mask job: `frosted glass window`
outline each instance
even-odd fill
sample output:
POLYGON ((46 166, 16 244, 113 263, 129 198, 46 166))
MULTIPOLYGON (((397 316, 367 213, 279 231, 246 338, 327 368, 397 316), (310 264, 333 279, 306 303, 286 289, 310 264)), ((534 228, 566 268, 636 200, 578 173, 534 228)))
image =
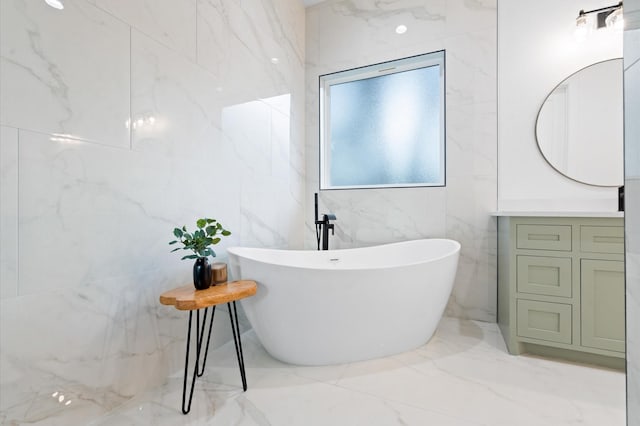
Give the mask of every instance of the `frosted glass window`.
POLYGON ((381 187, 443 186, 445 182, 444 107, 444 51, 433 53, 326 75, 320 77, 321 105, 321 148, 320 175, 321 189, 335 189, 381 187))

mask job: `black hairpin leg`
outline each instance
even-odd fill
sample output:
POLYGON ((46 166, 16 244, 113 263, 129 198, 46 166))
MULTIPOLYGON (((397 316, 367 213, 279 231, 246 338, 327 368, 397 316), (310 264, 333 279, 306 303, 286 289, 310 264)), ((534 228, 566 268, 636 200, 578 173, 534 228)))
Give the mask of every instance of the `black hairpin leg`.
POLYGON ((235 300, 231 303, 227 303, 228 307, 234 342, 243 386, 243 390, 246 391, 247 389, 246 377, 243 356, 238 318, 235 300), (233 314, 231 308, 233 303, 233 314), (235 316, 235 322, 233 321, 235 316))
POLYGON ((187 383, 189 356, 191 340, 192 317, 193 311, 189 311, 188 329, 186 347, 186 352, 183 384, 182 407, 183 414, 187 414, 190 410, 193 396, 195 382, 197 377, 201 377, 204 373, 208 351, 212 328, 215 311, 215 307, 213 305, 204 357, 202 360, 202 370, 199 369, 200 357, 202 345, 204 338, 204 332, 206 328, 206 321, 208 308, 205 308, 203 317, 202 328, 200 328, 200 311, 196 309, 196 356, 188 404, 185 409, 186 389, 187 383))

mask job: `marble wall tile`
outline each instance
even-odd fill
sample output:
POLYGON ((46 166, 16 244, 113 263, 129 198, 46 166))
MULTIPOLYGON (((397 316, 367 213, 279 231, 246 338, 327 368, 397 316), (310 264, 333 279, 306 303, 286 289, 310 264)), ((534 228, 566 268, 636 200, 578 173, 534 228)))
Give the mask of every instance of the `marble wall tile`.
POLYGON ((373 189, 362 191, 355 190, 329 191, 320 192, 319 214, 332 213, 336 215, 335 228, 335 236, 330 236, 330 249, 373 245, 422 238, 443 238, 446 218, 443 207, 446 202, 446 191, 441 186, 427 189, 421 188, 373 189))
POLYGON ((82 0, 68 0, 63 11, 54 9, 39 1, 8 0, 1 3, 0 50, 2 72, 0 76, 0 87, 2 94, 0 101, 0 124, 36 131, 69 136, 120 147, 129 147, 129 131, 125 125, 129 117, 129 28, 111 15, 82 0))
POLYGON ((446 312, 448 315, 464 318, 470 318, 492 322, 496 322, 497 278, 497 227, 495 218, 490 216, 490 212, 495 210, 496 190, 495 175, 482 176, 469 174, 449 178, 447 184, 446 215, 447 219, 446 228, 446 236, 460 242, 461 248, 458 270, 454 287, 446 312))
POLYGON ((637 61, 640 57, 640 0, 630 0, 625 3, 624 61, 625 65, 624 81, 625 113, 625 211, 626 277, 626 348, 627 370, 627 421, 629 425, 640 423, 640 266, 640 129, 636 119, 640 102, 640 65, 637 61))
POLYGON ((198 63, 210 71, 220 79, 219 87, 225 90, 233 89, 238 103, 290 93, 290 81, 299 77, 304 59, 302 54, 301 43, 304 27, 300 28, 299 20, 304 18, 299 9, 291 6, 292 2, 276 1, 248 3, 231 0, 198 0, 198 63), (240 86, 237 82, 239 71, 243 77, 243 82, 240 86), (288 28, 284 24, 297 21, 297 25, 288 28))
POLYGON ((270 125, 269 132, 271 140, 271 176, 287 180, 291 177, 289 171, 290 166, 295 159, 290 158, 293 150, 290 147, 295 145, 291 143, 291 134, 290 130, 291 126, 291 95, 288 94, 260 100, 269 107, 270 115, 270 125))
POLYGON ((61 408, 47 404, 54 392, 63 391, 75 406, 91 400, 95 407, 89 415, 101 414, 120 404, 136 393, 163 383, 168 376, 181 368, 184 351, 185 315, 172 308, 159 306, 156 299, 161 291, 172 285, 179 272, 157 271, 87 283, 79 287, 3 300, 0 340, 4 349, 0 355, 0 367, 3 373, 0 385, 0 412, 17 421, 32 421, 52 416, 61 408))
POLYGON ((447 186, 446 214, 447 218, 446 235, 460 242, 461 246, 460 264, 453 292, 446 311, 448 315, 492 321, 496 321, 496 286, 491 284, 497 282, 497 232, 495 219, 489 214, 496 209, 497 189, 495 172, 497 163, 496 154, 496 106, 494 102, 447 106, 449 121, 447 137, 448 143, 447 160, 449 175, 447 186))
POLYGON ((442 38, 445 31, 446 15, 446 2, 442 0, 431 0, 427 2, 416 0, 405 0, 398 2, 374 2, 358 0, 329 1, 309 10, 307 16, 316 15, 315 22, 309 20, 307 33, 308 41, 318 42, 317 56, 311 56, 313 49, 307 52, 309 64, 328 65, 340 66, 335 71, 427 52, 425 45, 428 41, 442 38), (401 35, 395 34, 395 29, 400 23, 408 27, 407 33, 401 35), (310 30, 321 31, 309 39, 310 30))
POLYGON ((627 365, 627 407, 630 424, 635 424, 630 421, 640 420, 640 364, 638 360, 640 356, 640 223, 638 219, 640 214, 640 179, 627 179, 625 183, 625 211, 626 275, 626 337, 627 365))
POLYGON ((116 0, 87 0, 91 3, 122 20, 132 27, 156 40, 185 56, 195 62, 196 58, 196 0, 181 0, 178 7, 174 7, 176 2, 170 0, 130 0, 125 2, 116 0))
POLYGON ((444 46, 446 53, 447 106, 472 103, 495 102, 497 97, 496 88, 496 56, 497 34, 494 19, 488 29, 467 32, 458 36, 448 37, 444 40, 444 46))
POLYGON ((0 131, 0 299, 16 296, 18 287, 18 270, 17 266, 18 260, 18 129, 1 126, 0 131))
MULTIPOLYGON (((159 212, 168 217, 172 217, 175 225, 183 224, 193 226, 196 218, 204 216, 214 217, 232 232, 232 236, 218 247, 239 243, 240 215, 239 193, 240 187, 239 176, 244 167, 234 149, 224 137, 222 122, 224 98, 232 95, 217 92, 218 82, 215 76, 159 43, 136 31, 132 31, 132 49, 134 56, 132 63, 132 108, 134 120, 139 118, 143 119, 143 125, 133 129, 133 149, 148 159, 148 171, 167 197, 157 197, 157 189, 141 195, 159 212), (154 123, 144 122, 145 117, 154 117, 154 123)), ((224 257, 224 250, 216 250, 220 255, 224 257)))
MULTIPOLYGON (((633 143, 633 135, 640 135, 640 123, 637 119, 640 115, 640 65, 636 62, 632 62, 632 59, 628 60, 625 55, 625 64, 629 63, 633 64, 625 69, 624 76, 625 106, 624 111, 625 133, 632 136, 625 139, 625 176, 628 178, 640 178, 640 143, 633 143)), ((640 45, 640 28, 627 32, 632 39, 632 43, 636 45, 640 45)))
POLYGON ((320 193, 321 212, 328 211, 337 214, 336 235, 330 239, 333 249, 377 244, 407 239, 438 237, 454 238, 462 243, 462 250, 456 283, 447 311, 450 315, 495 322, 496 262, 496 224, 489 214, 495 209, 497 180, 496 91, 496 2, 491 0, 477 2, 421 1, 403 0, 394 2, 334 1, 320 4, 307 10, 307 105, 307 133, 306 154, 307 186, 305 219, 306 223, 305 245, 310 248, 316 246, 313 222, 313 193, 318 191, 318 76, 326 73, 442 49, 446 50, 446 92, 447 186, 442 188, 324 191, 320 193), (408 27, 406 34, 398 35, 393 30, 401 23, 408 27))
POLYGON ((497 24, 497 0, 481 0, 477 1, 457 0, 447 0, 445 12, 446 19, 445 28, 445 32, 447 36, 463 35, 480 30, 491 30, 495 35, 495 27, 497 24))
MULTIPOLYGON (((174 223, 171 210, 154 212, 153 206, 164 202, 146 202, 159 195, 157 185, 162 183, 156 176, 162 174, 167 163, 161 163, 159 158, 144 158, 140 153, 73 140, 63 140, 38 133, 20 130, 19 202, 20 206, 19 228, 20 238, 19 254, 20 294, 27 294, 79 286, 96 280, 126 275, 152 269, 167 258, 165 243, 171 238, 170 232, 174 223), (136 243, 131 242, 131 235, 136 235, 136 243)), ((164 191, 166 205, 171 204, 171 194, 164 191)))
MULTIPOLYGON (((248 243, 274 247, 302 247, 303 227, 301 201, 304 195, 304 72, 304 9, 297 1, 281 0, 262 2, 260 9, 243 5, 243 24, 261 23, 252 29, 253 43, 242 47, 248 58, 265 58, 264 39, 277 46, 281 61, 250 68, 240 61, 227 71, 228 81, 202 65, 186 50, 188 29, 178 22, 187 18, 174 2, 155 2, 153 16, 140 16, 152 2, 129 4, 98 0, 91 2, 67 0, 62 16, 46 5, 11 0, 2 3, 2 81, 18 82, 25 92, 42 90, 38 79, 15 59, 53 65, 49 72, 71 78, 62 80, 71 100, 76 91, 102 109, 112 98, 101 94, 103 76, 115 85, 123 76, 125 114, 116 120, 102 120, 100 110, 71 103, 91 120, 98 120, 103 127, 78 127, 59 129, 55 126, 31 127, 31 122, 57 122, 58 109, 13 109, 17 128, 2 126, 1 162, 3 283, 0 316, 0 422, 65 422, 73 417, 81 424, 146 389, 156 386, 184 366, 185 314, 158 304, 159 293, 190 281, 191 263, 180 261, 180 254, 169 252, 173 226, 193 227, 196 218, 208 215, 220 220, 233 234, 215 247, 219 261, 226 261, 226 247, 248 243), (6 288, 5 245, 15 246, 4 224, 15 220, 18 281, 6 288), (62 50, 52 43, 50 33, 62 24, 80 38, 77 50, 62 50), (50 402, 52 393, 61 389, 75 397, 71 410, 50 402), (49 38, 30 57, 26 35, 49 38), (71 71, 81 67, 93 84, 89 87, 71 71), (124 140, 111 136, 124 132, 124 140), (296 26, 284 25, 298 18, 296 26), (96 52, 83 53, 91 45, 96 52)), ((229 341, 231 335, 223 308, 214 324, 214 347, 229 341)), ((16 96, 3 85, 0 95, 4 113, 16 96)), ((70 33, 60 30, 60 37, 69 45, 70 33)), ((120 99, 119 88, 108 88, 115 98, 120 99)))
POLYGON ((214 76, 160 43, 136 30, 132 30, 132 61, 131 70, 132 92, 131 99, 132 121, 132 148, 136 150, 159 153, 169 156, 189 156, 194 150, 216 144, 212 129, 220 128, 220 115, 223 103, 223 96, 216 89, 219 85, 219 80, 214 76))
POLYGON ((222 113, 222 123, 223 133, 235 150, 237 158, 242 161, 248 171, 255 175, 270 175, 272 151, 271 142, 271 108, 265 102, 257 101, 253 101, 226 107, 222 113))
MULTIPOLYGON (((450 176, 455 177, 490 176, 495 175, 497 165, 496 138, 497 129, 496 122, 496 101, 492 102, 454 104, 448 103, 446 107, 447 121, 447 171, 450 176)), ((490 208, 495 209, 495 203, 492 203, 490 208)))
MULTIPOLYGON (((291 192, 290 179, 299 179, 301 140, 293 141, 290 135, 299 124, 292 121, 293 98, 300 98, 301 94, 293 82, 287 94, 245 102, 247 94, 244 90, 224 89, 222 78, 182 59, 178 55, 147 37, 133 30, 133 87, 132 108, 134 120, 138 117, 154 116, 154 125, 144 125, 133 130, 133 146, 134 150, 153 151, 174 159, 178 157, 188 162, 193 175, 197 175, 200 182, 189 182, 191 187, 198 187, 205 183, 212 185, 215 197, 207 200, 212 210, 234 233, 229 242, 235 244, 276 246, 281 247, 290 245, 301 246, 302 228, 299 202, 301 195, 291 192), (265 209, 264 202, 276 198, 281 202, 277 209, 265 209), (270 236, 251 237, 252 233, 268 229, 270 236), (295 233, 290 229, 298 224, 300 229, 295 233), (198 159, 193 159, 193 152, 199 152, 198 159)), ((279 92, 275 84, 270 84, 271 92, 279 92)), ((184 189, 184 177, 177 180, 184 189)), ((235 81, 242 71, 235 72, 235 81)), ((298 88, 303 80, 298 76, 298 88)), ((246 70, 248 76, 254 71, 246 70)))
POLYGON ((241 228, 240 240, 242 245, 283 248, 292 246, 301 247, 303 224, 299 196, 291 191, 289 170, 291 162, 290 157, 291 98, 289 94, 227 107, 223 111, 222 125, 225 138, 233 149, 246 170, 239 180, 241 184, 241 228), (265 208, 270 205, 276 205, 277 209, 265 208))

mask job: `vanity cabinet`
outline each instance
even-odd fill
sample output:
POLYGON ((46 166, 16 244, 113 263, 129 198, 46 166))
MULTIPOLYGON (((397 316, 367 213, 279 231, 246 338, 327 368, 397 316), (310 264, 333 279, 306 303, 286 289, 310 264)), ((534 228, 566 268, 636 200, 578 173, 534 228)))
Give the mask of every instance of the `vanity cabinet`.
POLYGON ((625 348, 624 247, 623 218, 555 217, 525 217, 503 216, 498 219, 498 324, 511 354, 532 353, 620 367, 624 365, 625 348))

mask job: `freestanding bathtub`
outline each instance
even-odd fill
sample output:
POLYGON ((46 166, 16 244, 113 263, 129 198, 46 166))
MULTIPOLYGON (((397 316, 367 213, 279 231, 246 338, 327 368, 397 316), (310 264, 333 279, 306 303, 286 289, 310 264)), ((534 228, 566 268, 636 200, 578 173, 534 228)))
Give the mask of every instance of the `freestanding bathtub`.
POLYGON ((284 362, 301 365, 325 365, 350 362, 386 356, 410 350, 425 344, 432 336, 442 315, 451 292, 457 268, 460 246, 456 241, 444 239, 423 239, 363 248, 323 251, 297 251, 236 247, 228 249, 231 273, 234 279, 253 279, 259 285, 257 295, 240 301, 258 338, 270 355, 284 362))

